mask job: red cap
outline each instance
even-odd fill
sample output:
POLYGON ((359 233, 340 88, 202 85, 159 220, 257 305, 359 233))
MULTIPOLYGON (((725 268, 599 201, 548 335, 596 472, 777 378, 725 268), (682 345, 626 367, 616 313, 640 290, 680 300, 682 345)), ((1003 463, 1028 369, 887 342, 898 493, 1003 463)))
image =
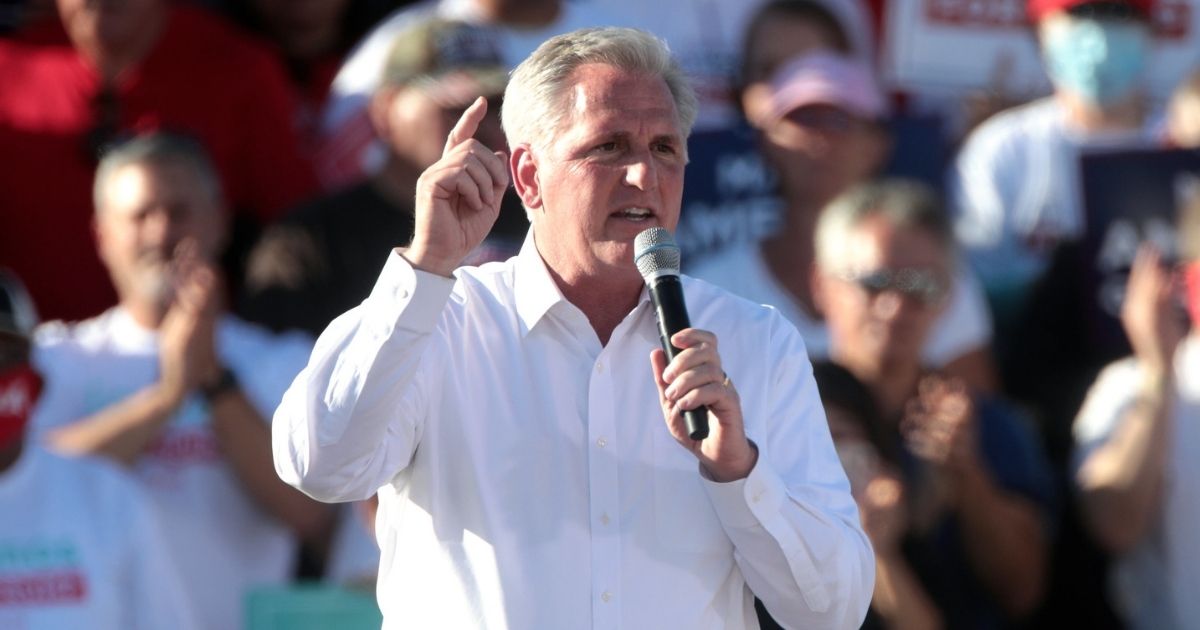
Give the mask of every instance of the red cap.
POLYGON ((1139 14, 1148 19, 1151 15, 1153 0, 1028 0, 1027 12, 1032 21, 1037 22, 1050 13, 1068 10, 1082 5, 1094 3, 1117 4, 1127 5, 1139 14))

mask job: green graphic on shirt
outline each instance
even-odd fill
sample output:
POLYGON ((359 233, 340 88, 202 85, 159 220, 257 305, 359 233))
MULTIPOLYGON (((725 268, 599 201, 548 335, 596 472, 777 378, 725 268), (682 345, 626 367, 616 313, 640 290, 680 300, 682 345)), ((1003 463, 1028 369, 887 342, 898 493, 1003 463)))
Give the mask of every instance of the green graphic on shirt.
POLYGON ((25 541, 0 540, 0 573, 18 571, 72 568, 80 566, 79 554, 74 544, 68 540, 56 541, 23 540, 25 541))

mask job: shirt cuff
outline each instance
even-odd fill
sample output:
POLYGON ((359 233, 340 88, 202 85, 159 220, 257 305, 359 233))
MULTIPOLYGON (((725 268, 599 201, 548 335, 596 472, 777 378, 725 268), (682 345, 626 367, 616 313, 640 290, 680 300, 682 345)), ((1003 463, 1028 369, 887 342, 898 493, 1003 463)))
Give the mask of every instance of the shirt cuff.
POLYGON ((724 528, 737 546, 740 542, 752 541, 765 531, 784 552, 788 569, 807 606, 815 612, 826 612, 832 603, 820 573, 806 547, 796 531, 788 527, 781 515, 784 502, 790 500, 783 480, 766 461, 764 453, 761 449, 756 465, 745 479, 726 483, 703 480, 711 501, 724 528))
POLYGON ((373 328, 378 328, 387 335, 397 328, 420 334, 432 332, 436 327, 443 310, 456 282, 456 278, 449 278, 414 268, 398 251, 393 249, 371 293, 364 303, 369 324, 373 328))
POLYGON ((729 482, 717 482, 705 477, 703 482, 715 511, 726 528, 743 529, 760 526, 778 512, 787 495, 783 481, 765 460, 764 452, 760 449, 757 462, 746 478, 729 482))

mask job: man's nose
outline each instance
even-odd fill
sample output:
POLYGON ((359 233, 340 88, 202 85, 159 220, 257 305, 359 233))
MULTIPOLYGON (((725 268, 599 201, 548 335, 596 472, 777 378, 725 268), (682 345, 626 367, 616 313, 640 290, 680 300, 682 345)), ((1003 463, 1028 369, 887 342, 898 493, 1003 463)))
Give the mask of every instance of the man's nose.
POLYGON ((636 156, 625 168, 625 183, 644 191, 654 190, 657 186, 657 168, 652 157, 647 153, 636 156))
POLYGON ((877 317, 885 321, 889 321, 899 316, 906 306, 906 300, 898 291, 889 289, 881 292, 873 296, 871 307, 877 317))
POLYGON ((147 213, 142 226, 143 238, 156 243, 164 243, 176 241, 182 225, 178 217, 167 209, 157 208, 147 213))
POLYGON ((1078 53, 1085 59, 1092 63, 1099 63, 1110 56, 1110 44, 1103 29, 1098 25, 1089 24, 1080 28, 1082 32, 1077 43, 1079 48, 1078 53))
POLYGON ((830 158, 834 147, 835 142, 845 141, 841 138, 835 137, 838 133, 828 130, 810 130, 806 132, 802 145, 796 147, 802 152, 806 154, 810 159, 817 160, 824 160, 830 158))

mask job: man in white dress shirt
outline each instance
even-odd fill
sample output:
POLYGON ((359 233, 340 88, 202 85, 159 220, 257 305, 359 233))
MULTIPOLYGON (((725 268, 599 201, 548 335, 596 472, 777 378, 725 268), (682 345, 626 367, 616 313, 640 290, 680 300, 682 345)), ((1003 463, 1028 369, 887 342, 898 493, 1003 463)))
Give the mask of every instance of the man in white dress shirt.
POLYGON ((413 245, 392 255, 365 302, 332 322, 277 410, 273 428, 276 467, 283 479, 322 501, 350 501, 380 494, 377 532, 382 552, 378 592, 386 627, 505 628, 758 628, 752 597, 759 596, 776 619, 790 627, 854 628, 865 616, 874 583, 872 554, 831 442, 803 343, 794 327, 772 309, 752 304, 705 283, 682 278, 694 326, 671 338, 682 351, 669 365, 658 345, 654 314, 633 260, 633 238, 645 228, 677 226, 695 97, 662 42, 640 31, 612 28, 578 31, 549 40, 513 72, 502 115, 511 153, 494 152, 471 137, 487 105, 482 99, 469 108, 447 140, 444 156, 422 175, 418 187, 413 245), (518 257, 477 268, 457 268, 493 225, 510 174, 533 226, 518 257), (680 411, 702 405, 710 411, 711 435, 699 443, 686 438, 680 411))

